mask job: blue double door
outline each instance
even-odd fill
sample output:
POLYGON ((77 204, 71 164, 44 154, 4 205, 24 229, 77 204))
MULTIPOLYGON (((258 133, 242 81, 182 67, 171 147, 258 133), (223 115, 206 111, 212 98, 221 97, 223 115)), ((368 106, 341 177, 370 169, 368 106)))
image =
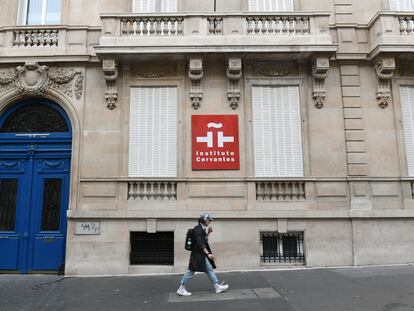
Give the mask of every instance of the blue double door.
POLYGON ((3 145, 0 154, 0 271, 18 271, 23 274, 32 272, 51 271, 58 271, 64 265, 67 223, 66 216, 69 198, 70 167, 70 143, 48 143, 42 142, 42 137, 36 137, 31 141, 26 138, 24 143, 3 145))

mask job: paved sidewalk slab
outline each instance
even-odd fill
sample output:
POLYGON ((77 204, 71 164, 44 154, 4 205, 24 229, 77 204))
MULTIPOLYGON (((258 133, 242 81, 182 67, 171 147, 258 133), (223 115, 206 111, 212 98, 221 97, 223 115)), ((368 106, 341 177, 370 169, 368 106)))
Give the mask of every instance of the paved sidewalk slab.
POLYGON ((272 288, 257 288, 255 289, 238 289, 234 290, 230 289, 228 291, 218 294, 216 294, 210 291, 192 292, 192 296, 179 296, 174 292, 169 294, 168 302, 174 303, 179 302, 184 302, 217 301, 230 300, 253 299, 277 299, 282 297, 272 288))

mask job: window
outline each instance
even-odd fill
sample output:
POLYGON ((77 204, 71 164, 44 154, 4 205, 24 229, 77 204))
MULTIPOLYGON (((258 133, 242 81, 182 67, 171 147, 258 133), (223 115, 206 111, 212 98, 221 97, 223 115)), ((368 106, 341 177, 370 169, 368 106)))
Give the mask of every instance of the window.
POLYGON ((407 161, 408 171, 408 176, 414 176, 414 86, 401 86, 400 89, 401 102, 401 106, 403 122, 403 126, 405 145, 407 161))
POLYGON ((260 237, 261 245, 261 263, 285 263, 290 264, 294 263, 303 264, 305 263, 305 259, 303 242, 304 240, 303 236, 303 232, 290 232, 286 233, 268 232, 262 232, 260 237))
POLYGON ((293 5, 293 0, 249 0, 249 11, 256 11, 260 12, 271 11, 292 11, 294 10, 293 5))
POLYGON ((302 146, 299 95, 299 86, 258 86, 252 88, 253 123, 254 139, 255 173, 256 177, 298 177, 303 176, 302 146))
POLYGON ((60 23, 61 19, 61 0, 20 0, 20 7, 19 18, 21 24, 30 25, 58 24, 60 23))
POLYGON ((403 11, 414 11, 414 0, 390 0, 390 10, 403 11))
POLYGON ((134 177, 176 177, 176 171, 177 119, 177 87, 132 87, 131 92, 130 116, 129 157, 129 176, 134 177))
POLYGON ((134 0, 133 5, 133 12, 138 13, 143 13, 164 12, 176 12, 177 10, 177 5, 176 0, 134 0))
POLYGON ((139 232, 130 232, 130 243, 131 247, 130 260, 130 265, 174 265, 174 232, 159 232, 155 233, 139 232))

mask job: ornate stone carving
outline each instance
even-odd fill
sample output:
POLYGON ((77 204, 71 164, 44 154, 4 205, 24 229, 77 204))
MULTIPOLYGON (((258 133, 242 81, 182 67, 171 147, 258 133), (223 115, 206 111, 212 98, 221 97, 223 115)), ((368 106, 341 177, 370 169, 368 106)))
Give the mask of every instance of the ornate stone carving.
POLYGON ((378 80, 378 88, 376 96, 379 101, 379 106, 384 109, 388 106, 391 100, 391 80, 394 75, 394 72, 396 67, 395 63, 395 59, 391 57, 383 58, 378 61, 375 66, 375 69, 378 80))
POLYGON ((281 77, 298 74, 298 69, 296 63, 283 63, 271 61, 259 61, 259 60, 250 65, 250 70, 251 74, 259 76, 270 77, 281 77))
POLYGON ((17 74, 16 87, 21 94, 24 95, 31 96, 44 94, 47 87, 48 81, 48 68, 45 66, 41 66, 36 63, 27 63, 23 66, 18 66, 16 69, 17 74))
POLYGON ((228 58, 227 71, 226 73, 229 80, 227 96, 230 103, 230 107, 235 110, 238 106, 241 92, 240 90, 239 81, 242 75, 242 63, 240 58, 228 58))
POLYGON ((315 107, 319 109, 323 107, 324 105, 327 92, 325 86, 325 81, 327 77, 329 68, 329 59, 326 57, 319 57, 314 60, 312 67, 313 83, 313 97, 315 101, 315 107))
POLYGON ((61 92, 70 97, 72 97, 74 93, 78 100, 81 98, 83 90, 83 75, 81 71, 77 71, 72 69, 55 67, 49 68, 46 66, 42 66, 37 63, 26 63, 25 65, 19 66, 15 69, 11 68, 0 70, 0 93, 6 92, 12 89, 16 89, 21 94, 27 96, 43 95, 49 87, 50 88, 61 92))
POLYGON ((204 74, 203 72, 203 68, 202 59, 196 58, 190 60, 188 75, 189 76, 191 83, 190 92, 190 96, 192 103, 192 107, 197 110, 200 106, 201 101, 203 97, 203 93, 202 89, 201 80, 204 74))
POLYGON ((177 67, 175 63, 170 63, 164 62, 162 63, 151 63, 147 64, 145 63, 139 64, 133 67, 131 74, 134 76, 147 79, 151 79, 162 78, 170 76, 177 76, 177 67))
POLYGON ((8 69, 4 69, 0 70, 0 93, 3 93, 15 87, 15 83, 17 76, 16 70, 11 68, 6 68, 8 69))
POLYGON ((82 72, 71 69, 54 67, 50 67, 49 72, 50 86, 55 89, 60 91, 66 95, 72 97, 74 92, 77 100, 81 99, 83 88, 83 80, 84 78, 82 72))
POLYGON ((104 60, 103 61, 103 70, 107 88, 106 87, 105 95, 105 99, 107 104, 107 108, 111 110, 115 108, 116 106, 118 95, 118 91, 116 81, 118 77, 118 70, 116 62, 114 59, 106 59, 104 60))

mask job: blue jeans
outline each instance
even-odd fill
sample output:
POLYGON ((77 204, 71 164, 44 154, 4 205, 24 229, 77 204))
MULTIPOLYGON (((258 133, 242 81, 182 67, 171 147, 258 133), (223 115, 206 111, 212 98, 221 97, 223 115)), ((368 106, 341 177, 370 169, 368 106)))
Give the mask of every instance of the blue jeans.
MULTIPOLYGON (((207 258, 206 259, 206 273, 210 279, 214 287, 217 283, 218 285, 218 280, 213 270, 212 266, 207 258)), ((188 269, 183 276, 180 282, 180 285, 186 286, 185 285, 188 281, 194 274, 195 272, 189 269, 188 269)))

